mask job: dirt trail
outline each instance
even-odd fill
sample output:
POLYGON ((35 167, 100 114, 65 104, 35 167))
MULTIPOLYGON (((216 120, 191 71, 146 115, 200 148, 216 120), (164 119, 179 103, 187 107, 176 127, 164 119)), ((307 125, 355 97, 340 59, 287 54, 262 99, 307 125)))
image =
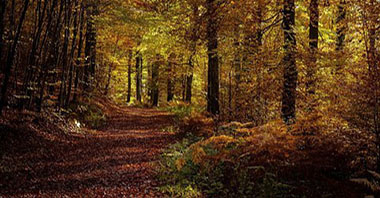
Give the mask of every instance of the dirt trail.
POLYGON ((173 140, 173 136, 161 129, 173 124, 171 114, 150 109, 130 108, 121 108, 113 107, 111 116, 105 126, 84 136, 71 137, 70 141, 48 143, 48 148, 43 149, 39 152, 32 150, 20 155, 17 160, 22 161, 26 164, 25 168, 3 173, 0 172, 0 197, 118 197, 165 197, 155 190, 158 182, 154 180, 152 163, 156 161, 162 149, 173 140))

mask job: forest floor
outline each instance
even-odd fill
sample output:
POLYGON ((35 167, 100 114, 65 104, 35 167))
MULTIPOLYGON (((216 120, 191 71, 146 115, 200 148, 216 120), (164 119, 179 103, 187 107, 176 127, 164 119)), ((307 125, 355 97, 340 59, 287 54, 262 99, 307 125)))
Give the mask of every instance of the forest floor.
POLYGON ((172 126, 173 118, 172 114, 151 109, 145 109, 130 107, 120 107, 113 105, 107 109, 108 119, 107 123, 96 130, 88 130, 84 133, 76 133, 64 134, 65 138, 54 132, 47 134, 35 134, 26 131, 14 130, 7 128, 0 128, 3 134, 8 132, 12 137, 2 138, 3 144, 0 148, 4 151, 0 159, 0 197, 126 197, 164 197, 157 190, 158 183, 155 179, 154 164, 158 159, 160 152, 174 140, 174 135, 170 132, 165 132, 164 128, 172 126))

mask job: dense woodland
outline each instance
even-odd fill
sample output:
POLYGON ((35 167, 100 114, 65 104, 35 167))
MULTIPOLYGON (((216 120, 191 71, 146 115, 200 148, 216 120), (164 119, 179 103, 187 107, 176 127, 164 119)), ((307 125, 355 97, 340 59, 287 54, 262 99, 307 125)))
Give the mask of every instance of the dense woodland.
POLYGON ((380 0, 142 0, 0 0, 0 45, 1 81, 0 112, 5 119, 33 112, 34 117, 51 111, 67 119, 77 116, 77 120, 84 120, 81 107, 96 103, 111 103, 126 107, 153 108, 171 112, 175 117, 175 126, 163 129, 176 133, 176 143, 165 150, 159 161, 158 179, 162 184, 159 190, 169 197, 363 197, 367 195, 379 195, 380 165, 380 0))

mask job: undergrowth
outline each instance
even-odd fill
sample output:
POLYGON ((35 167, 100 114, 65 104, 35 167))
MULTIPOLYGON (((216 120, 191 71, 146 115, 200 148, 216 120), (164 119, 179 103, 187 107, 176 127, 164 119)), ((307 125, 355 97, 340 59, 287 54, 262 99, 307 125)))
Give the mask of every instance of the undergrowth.
POLYGON ((76 103, 72 103, 69 107, 70 116, 74 118, 79 120, 81 124, 82 123, 92 128, 97 128, 105 124, 107 120, 106 114, 105 113, 100 106, 95 103, 91 102, 78 102, 76 103))
MULTIPOLYGON (((299 119, 297 123, 291 126, 286 125, 280 120, 276 120, 257 127, 251 123, 242 123, 238 122, 226 123, 216 126, 213 120, 190 106, 178 105, 165 108, 169 111, 175 113, 180 121, 178 134, 181 139, 177 143, 172 145, 162 154, 159 164, 158 177, 163 183, 161 190, 173 197, 195 198, 200 197, 252 197, 264 198, 283 197, 355 197, 364 195, 362 188, 349 179, 362 170, 374 168, 375 150, 373 144, 368 144, 373 137, 369 134, 349 127, 347 123, 342 120, 315 115, 299 119)), ((352 180, 358 182, 364 180, 352 180)))
POLYGON ((254 166, 249 164, 250 155, 236 155, 231 153, 240 149, 246 142, 243 138, 237 139, 231 136, 225 135, 215 136, 215 126, 213 120, 204 115, 200 110, 190 105, 185 105, 181 104, 172 106, 165 107, 166 110, 174 113, 180 121, 178 133, 180 140, 176 143, 170 146, 162 155, 159 161, 158 178, 164 183, 160 189, 171 197, 183 197, 187 198, 210 197, 271 197, 280 197, 291 189, 291 186, 284 184, 278 179, 276 174, 272 173, 263 166, 254 166))
POLYGON ((204 108, 200 107, 201 106, 192 105, 179 101, 174 101, 162 105, 160 108, 160 110, 167 111, 173 113, 175 116, 179 121, 185 118, 186 117, 188 117, 194 113, 199 113, 204 111, 204 108))

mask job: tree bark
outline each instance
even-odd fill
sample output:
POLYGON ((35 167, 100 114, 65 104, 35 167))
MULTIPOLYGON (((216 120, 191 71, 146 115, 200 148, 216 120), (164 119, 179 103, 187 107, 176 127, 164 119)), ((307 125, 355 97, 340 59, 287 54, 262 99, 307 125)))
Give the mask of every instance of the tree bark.
POLYGON ((185 98, 185 102, 190 103, 191 103, 192 95, 192 90, 193 74, 193 70, 194 66, 193 59, 193 55, 191 55, 189 59, 189 70, 190 70, 187 75, 186 78, 186 89, 185 98))
POLYGON ((75 0, 74 11, 74 22, 73 35, 71 49, 70 58, 68 78, 68 83, 67 90, 68 88, 65 104, 66 108, 69 105, 71 96, 73 80, 74 70, 74 63, 75 65, 76 61, 74 61, 74 56, 77 42, 76 42, 78 31, 78 11, 79 1, 77 0, 75 0))
MULTIPOLYGON (((1 58, 2 60, 3 45, 4 47, 3 43, 4 39, 3 41, 4 30, 5 26, 4 28, 4 20, 5 12, 7 4, 7 0, 1 0, 0 3, 0 62, 2 61, 1 58)), ((0 67, 1 70, 3 68, 1 67, 0 67)))
POLYGON ((86 61, 84 81, 85 85, 85 89, 87 92, 91 91, 93 85, 92 84, 95 76, 96 60, 96 29, 94 21, 94 17, 96 12, 96 5, 93 4, 95 3, 90 3, 87 8, 87 16, 86 37, 86 44, 85 53, 86 61))
POLYGON ((208 81, 207 104, 207 111, 213 115, 219 115, 219 69, 218 50, 217 52, 218 46, 218 22, 216 14, 217 9, 215 0, 206 0, 207 18, 207 40, 208 62, 208 81))
POLYGON ((138 53, 137 51, 136 58, 136 100, 139 102, 143 101, 142 100, 141 94, 142 88, 142 78, 141 80, 142 74, 142 56, 139 51, 138 53))
POLYGON ((159 68, 161 60, 161 59, 160 55, 156 55, 156 59, 152 66, 152 79, 151 77, 152 83, 151 91, 152 93, 152 99, 151 97, 152 102, 152 106, 156 107, 157 105, 158 107, 159 97, 159 68))
POLYGON ((283 15, 284 13, 283 20, 284 42, 284 56, 283 60, 284 70, 283 76, 284 75, 283 89, 282 98, 282 107, 281 111, 282 113, 282 117, 285 123, 290 124, 294 123, 296 116, 296 91, 298 74, 297 70, 295 57, 296 49, 296 40, 294 31, 295 21, 295 5, 294 0, 285 0, 284 2, 283 15))
POLYGON ((169 102, 173 100, 174 96, 174 84, 172 79, 174 75, 173 68, 174 63, 173 63, 175 59, 175 55, 173 54, 172 53, 169 57, 168 64, 167 84, 167 101, 169 102))
POLYGON ((24 5, 19 22, 15 36, 12 45, 9 47, 7 59, 5 71, 4 75, 5 74, 1 91, 0 106, 0 115, 2 115, 3 109, 4 107, 7 103, 7 91, 10 77, 15 55, 18 42, 18 41, 20 37, 26 14, 27 11, 29 6, 29 0, 24 0, 24 5))
POLYGON ((310 19, 309 26, 309 46, 310 60, 309 64, 307 68, 307 80, 306 84, 307 94, 310 100, 309 102, 308 109, 312 110, 315 102, 315 98, 314 97, 316 90, 315 84, 316 82, 316 78, 315 76, 317 64, 318 45, 319 23, 319 15, 318 0, 311 0, 309 8, 309 15, 310 19))
MULTIPOLYGON (((337 30, 336 35, 337 33, 336 48, 337 53, 338 51, 338 56, 342 57, 343 50, 345 45, 344 43, 346 35, 347 24, 345 20, 346 20, 346 0, 340 0, 338 7, 338 15, 336 20, 337 30)), ((339 61, 337 65, 336 66, 336 73, 339 74, 344 66, 340 61, 339 61)))
POLYGON ((64 101, 65 103, 66 89, 66 69, 68 66, 69 59, 68 54, 68 50, 70 35, 70 30, 71 10, 71 0, 65 0, 65 12, 64 17, 65 15, 64 25, 65 23, 64 32, 64 40, 62 52, 63 64, 62 62, 61 81, 59 97, 59 103, 58 107, 63 107, 65 106, 64 101))
POLYGON ((128 84, 127 99, 127 103, 130 103, 131 99, 131 94, 132 90, 131 92, 132 84, 132 76, 131 78, 132 72, 132 62, 133 54, 132 50, 129 50, 128 55, 129 56, 128 59, 128 84))
POLYGON ((85 21, 84 18, 85 8, 83 2, 81 3, 80 20, 79 39, 78 48, 76 65, 77 65, 76 69, 76 73, 74 85, 74 93, 73 100, 74 102, 77 101, 78 94, 79 88, 79 82, 81 74, 83 74, 83 66, 81 65, 82 61, 82 57, 83 39, 84 21, 85 21))

